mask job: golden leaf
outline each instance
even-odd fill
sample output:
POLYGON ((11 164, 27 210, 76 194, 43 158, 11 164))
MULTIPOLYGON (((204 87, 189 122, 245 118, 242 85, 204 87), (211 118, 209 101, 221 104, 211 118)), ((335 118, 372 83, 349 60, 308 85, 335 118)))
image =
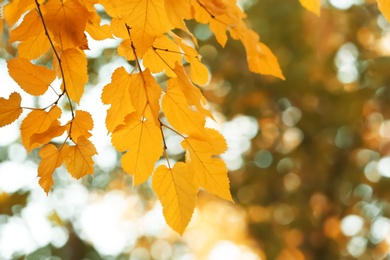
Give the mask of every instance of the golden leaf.
POLYGON ((381 12, 385 17, 387 20, 388 21, 390 22, 390 2, 387 0, 377 0, 378 6, 378 7, 381 12))
POLYGON ((164 165, 160 165, 153 174, 152 185, 153 190, 155 191, 162 205, 164 217, 168 225, 178 233, 182 234, 190 221, 196 204, 196 196, 199 188, 193 183, 186 164, 181 162, 177 162, 172 169, 168 168, 164 165))
POLYGON ((91 114, 88 112, 80 110, 77 110, 74 118, 71 122, 70 137, 71 135, 72 140, 77 140, 81 136, 88 138, 92 135, 89 131, 93 130, 93 120, 91 114))
MULTIPOLYGON (((88 82, 87 63, 86 55, 81 51, 77 49, 73 48, 71 49, 67 49, 61 53, 60 57, 65 78, 63 80, 62 89, 64 86, 64 81, 66 85, 66 90, 69 97, 76 102, 79 103, 82 96, 84 92, 84 85, 88 82)), ((59 72, 59 68, 57 68, 57 75, 62 75, 59 72)))
POLYGON ((72 177, 79 179, 88 174, 94 174, 94 169, 93 167, 94 163, 92 157, 97 154, 96 149, 92 142, 87 139, 83 136, 80 136, 77 140, 76 145, 72 146, 63 145, 69 150, 65 159, 65 163, 66 167, 72 177))
POLYGON ((67 154, 67 146, 62 147, 60 151, 55 145, 51 144, 47 144, 40 149, 39 154, 42 159, 38 167, 38 171, 39 183, 47 195, 54 183, 52 176, 56 168, 62 165, 67 154))
POLYGON ((191 138, 187 138, 182 141, 182 146, 186 151, 185 158, 195 183, 209 192, 214 194, 222 198, 233 202, 229 188, 229 182, 227 169, 225 163, 219 158, 213 157, 213 147, 208 142, 196 140, 191 138))
POLYGON ((38 96, 44 94, 47 90, 50 85, 56 77, 56 73, 46 67, 35 65, 25 58, 18 57, 7 61, 8 70, 10 75, 19 85, 23 90, 32 95, 38 96))
POLYGON ((54 36, 54 40, 63 50, 78 47, 81 49, 87 49, 87 41, 84 33, 88 15, 88 11, 85 6, 81 5, 78 1, 68 1, 64 2, 60 0, 51 0, 42 6, 43 18, 48 29, 54 36))
POLYGON ((110 133, 119 125, 124 123, 124 118, 135 110, 132 104, 130 94, 130 88, 134 86, 135 76, 127 73, 124 67, 120 67, 115 70, 111 78, 111 82, 104 87, 101 98, 103 103, 111 105, 107 112, 106 123, 107 128, 110 133))
POLYGON ((21 107, 21 97, 19 93, 15 92, 11 93, 8 99, 2 98, 0 96, 0 127, 6 126, 6 125, 10 124, 19 118, 19 117, 23 111, 21 107))
POLYGON ((162 138, 160 130, 152 120, 143 120, 135 113, 134 113, 125 118, 125 125, 121 125, 116 128, 112 135, 112 143, 118 151, 123 151, 127 150, 127 153, 123 155, 121 161, 123 169, 128 173, 134 176, 134 184, 137 185, 142 183, 147 180, 153 171, 155 163, 160 157, 162 153, 162 138))
POLYGON ((22 122, 20 127, 21 131, 21 136, 22 142, 24 146, 27 150, 29 152, 37 147, 41 146, 41 143, 31 143, 30 138, 35 134, 43 133, 50 128, 54 122, 58 121, 62 113, 61 109, 57 106, 53 106, 48 113, 44 110, 34 110, 30 112, 22 122))

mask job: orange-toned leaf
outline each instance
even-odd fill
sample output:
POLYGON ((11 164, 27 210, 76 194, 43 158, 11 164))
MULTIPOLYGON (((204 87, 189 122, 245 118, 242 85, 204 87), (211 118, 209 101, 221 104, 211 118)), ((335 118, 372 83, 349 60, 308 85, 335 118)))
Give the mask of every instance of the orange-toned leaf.
MULTIPOLYGON (((71 99, 78 103, 80 100, 84 92, 84 86, 88 81, 87 66, 87 62, 86 55, 81 51, 77 49, 73 48, 72 49, 68 49, 62 52, 60 56, 64 74, 64 79, 66 87, 67 93, 71 99)), ((57 69, 57 75, 61 75, 57 69)), ((64 86, 64 82, 62 86, 64 86)))
POLYGON ((302 6, 308 10, 309 11, 317 15, 318 16, 320 16, 321 0, 299 0, 302 6))
POLYGON ((125 0, 121 0, 114 2, 113 1, 101 0, 100 2, 105 8, 105 9, 110 16, 118 18, 120 17, 123 23, 126 23, 131 29, 131 35, 137 51, 137 55, 140 59, 146 51, 151 47, 154 41, 154 38, 162 35, 172 29, 173 27, 170 23, 165 10, 164 0, 133 0, 129 1, 125 0))
POLYGON ((8 60, 7 63, 10 76, 18 83, 20 87, 28 93, 36 96, 43 95, 47 90, 50 85, 56 77, 56 73, 46 67, 35 65, 25 58, 18 57, 11 60, 8 60))
POLYGON ((70 48, 78 47, 82 49, 87 49, 87 41, 84 33, 88 16, 88 11, 85 6, 84 6, 77 1, 68 1, 64 2, 60 0, 51 0, 42 6, 43 16, 47 27, 54 36, 55 42, 59 44, 63 50, 70 48))
POLYGON ((378 6, 378 7, 381 12, 385 17, 387 20, 388 21, 390 22, 390 2, 387 0, 377 0, 378 6))
POLYGON ((227 149, 227 143, 224 137, 221 133, 214 129, 208 128, 205 129, 205 130, 207 134, 207 139, 206 139, 210 145, 212 149, 211 153, 217 155, 215 154, 220 154, 224 153, 227 149))
POLYGON ((106 123, 107 128, 109 132, 112 132, 118 125, 123 124, 126 116, 135 111, 131 101, 130 90, 134 85, 135 77, 137 77, 132 74, 128 74, 124 67, 121 67, 116 69, 112 75, 111 79, 111 83, 105 86, 102 93, 102 99, 103 103, 111 105, 107 112, 106 123))
POLYGON ((27 150, 29 152, 35 148, 36 148, 42 145, 39 143, 31 143, 30 138, 35 134, 43 133, 50 128, 54 122, 58 121, 62 113, 61 109, 57 106, 53 106, 48 113, 44 110, 34 110, 30 112, 22 122, 20 127, 21 131, 21 136, 22 142, 24 146, 27 150))
POLYGON ((177 28, 187 31, 187 27, 184 22, 183 19, 187 19, 188 20, 192 18, 190 1, 176 0, 165 0, 165 6, 167 14, 172 25, 177 28))
POLYGON ((209 79, 209 75, 208 70, 205 65, 202 64, 200 60, 200 56, 195 49, 194 49, 183 42, 180 38, 173 34, 171 34, 176 42, 178 44, 185 54, 184 57, 186 61, 190 63, 190 76, 192 81, 196 84, 202 86, 206 85, 209 79))
POLYGON ((156 73, 160 72, 165 71, 166 75, 170 77, 177 77, 173 70, 176 63, 181 64, 182 56, 178 45, 166 36, 161 36, 156 38, 154 42, 152 47, 144 54, 143 58, 143 62, 144 66, 148 68, 152 73, 156 73))
POLYGON ((159 166, 153 174, 152 185, 153 189, 156 193, 162 205, 165 219, 168 225, 178 233, 182 234, 190 221, 196 204, 196 196, 199 188, 193 183, 186 164, 181 162, 177 162, 172 169, 168 168, 164 165, 159 166))
POLYGON ((110 26, 106 24, 102 25, 100 23, 101 19, 99 15, 95 12, 89 12, 88 18, 85 29, 93 39, 98 40, 103 40, 108 38, 112 38, 112 34, 110 28, 110 26))
POLYGON ((72 176, 77 179, 81 178, 86 175, 95 173, 93 168, 94 162, 92 158, 97 152, 95 147, 92 142, 87 139, 83 136, 80 136, 77 140, 76 145, 67 147, 68 153, 65 159, 65 164, 67 169, 72 176))
POLYGON ((38 147, 44 144, 46 144, 50 142, 53 138, 61 136, 68 128, 68 126, 67 125, 61 126, 59 121, 58 120, 54 120, 47 130, 41 133, 36 133, 30 136, 30 146, 38 147))
MULTIPOLYGON (((23 14, 32 9, 35 8, 35 1, 33 0, 14 0, 6 5, 4 8, 4 17, 7 23, 11 26, 15 24, 20 18, 23 14)), ((43 1, 38 1, 41 2, 43 1)))
POLYGON ((213 147, 208 142, 196 140, 191 138, 187 138, 182 141, 182 145, 186 152, 185 158, 190 170, 196 184, 202 187, 209 192, 229 201, 233 201, 231 195, 229 188, 229 182, 227 169, 225 163, 219 158, 214 157, 213 147))
POLYGON ((54 183, 52 176, 56 168, 62 165, 67 154, 67 146, 64 146, 60 151, 56 146, 52 144, 48 144, 40 149, 39 154, 42 159, 38 167, 38 171, 39 183, 47 195, 54 183))
POLYGON ((15 92, 14 92, 12 93, 11 93, 8 99, 2 98, 0 96, 0 127, 2 127, 12 123, 13 122, 17 119, 18 119, 22 112, 23 111, 21 107, 21 97, 19 93, 15 92))
POLYGON ((134 184, 137 185, 142 183, 147 180, 153 171, 155 163, 160 157, 163 151, 161 131, 152 120, 141 120, 139 116, 135 113, 134 113, 126 117, 125 123, 127 124, 118 126, 112 134, 112 143, 118 151, 123 151, 128 150, 126 154, 123 155, 121 161, 123 169, 130 174, 134 176, 134 184))
POLYGON ((135 113, 141 116, 146 117, 154 121, 158 126, 158 117, 160 109, 159 100, 161 96, 162 92, 161 88, 158 84, 153 76, 148 69, 141 72, 133 74, 134 78, 134 81, 130 90, 130 95, 132 103, 135 109, 135 113))
POLYGON ((204 114, 198 112, 192 109, 186 98, 181 90, 179 85, 176 79, 172 78, 167 82, 168 89, 163 97, 162 102, 162 108, 166 117, 171 125, 177 130, 182 133, 189 135, 194 136, 201 139, 205 137, 206 134, 204 128, 205 122, 205 118, 204 114))
POLYGON ((89 131, 93 130, 93 120, 91 114, 88 112, 80 110, 77 110, 74 118, 71 124, 72 124, 71 128, 70 133, 72 140, 77 140, 81 136, 88 138, 92 135, 89 131))
POLYGON ((206 116, 213 118, 213 116, 210 111, 205 108, 206 103, 206 99, 205 98, 202 94, 199 88, 194 85, 190 80, 186 72, 185 72, 183 67, 177 65, 174 70, 176 74, 177 78, 175 79, 171 79, 172 84, 176 84, 180 87, 188 102, 191 106, 195 106, 197 111, 202 113, 206 116))
POLYGON ((14 29, 10 31, 10 42, 21 41, 25 40, 30 37, 38 35, 44 30, 41 19, 37 11, 32 11, 28 13, 27 13, 23 19, 23 20, 19 26, 14 29))

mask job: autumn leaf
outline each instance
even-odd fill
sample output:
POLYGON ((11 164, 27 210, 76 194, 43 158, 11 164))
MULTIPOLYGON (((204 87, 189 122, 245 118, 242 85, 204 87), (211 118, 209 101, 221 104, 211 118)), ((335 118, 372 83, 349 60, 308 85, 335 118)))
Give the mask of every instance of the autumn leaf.
POLYGON ((10 75, 19 85, 23 90, 32 95, 38 96, 44 94, 47 90, 50 85, 56 77, 56 73, 46 67, 35 65, 28 60, 24 58, 19 57, 11 60, 7 61, 8 70, 10 75))
POLYGON ((53 106, 48 112, 40 109, 31 111, 22 122, 20 127, 21 133, 22 142, 24 146, 27 150, 29 152, 34 149, 42 145, 41 143, 34 142, 32 143, 30 139, 34 134, 38 134, 43 133, 47 130, 54 124, 56 124, 60 117, 62 113, 61 109, 57 106, 53 106))
POLYGON ((185 96, 181 90, 178 84, 176 79, 172 78, 167 82, 168 88, 163 97, 162 102, 162 108, 166 117, 171 125, 177 130, 182 133, 200 138, 204 137, 205 135, 204 127, 205 123, 205 117, 203 114, 193 110, 190 106, 185 96))
POLYGON ((112 143, 118 151, 127 151, 122 157, 121 161, 123 169, 128 173, 134 176, 134 184, 137 185, 142 183, 148 179, 153 171, 155 163, 160 157, 162 153, 162 140, 161 131, 152 120, 142 120, 135 112, 126 118, 124 125, 121 125, 116 128, 112 135, 112 143))
POLYGON ((7 23, 11 26, 15 24, 23 14, 32 9, 35 8, 35 0, 14 0, 7 4, 4 8, 4 17, 7 23))
POLYGON ((144 54, 143 58, 143 62, 144 66, 148 68, 152 73, 156 73, 160 72, 165 71, 166 75, 170 77, 177 77, 173 70, 176 63, 181 64, 182 54, 177 44, 166 36, 161 36, 156 38, 154 42, 152 47, 144 54))
POLYGON ((90 132, 93 128, 93 120, 91 114, 88 112, 80 110, 76 110, 75 116, 73 120, 67 124, 71 124, 70 135, 72 139, 73 140, 77 140, 81 136, 85 136, 83 137, 88 138, 92 135, 90 132))
POLYGON ((48 129, 47 128, 44 132, 38 133, 34 133, 30 138, 30 146, 37 147, 48 143, 54 138, 61 136, 68 129, 67 125, 62 126, 58 120, 53 120, 51 124, 48 129))
MULTIPOLYGON (((142 58, 143 54, 152 46, 155 38, 164 34, 173 28, 168 19, 165 9, 164 0, 134 0, 130 1, 122 0, 114 2, 106 0, 101 0, 100 3, 104 6, 107 13, 114 18, 120 18, 121 23, 126 23, 121 26, 124 28, 125 24, 127 24, 131 29, 131 35, 139 58, 142 58)), ((120 36, 124 36, 124 34, 120 32, 120 36)))
POLYGON ((19 93, 15 92, 11 93, 8 99, 2 98, 0 96, 0 127, 6 126, 6 125, 10 124, 19 118, 19 117, 23 111, 21 107, 21 97, 19 93))
POLYGON ((390 2, 387 0, 377 0, 378 6, 378 7, 381 12, 385 17, 387 20, 388 21, 390 22, 390 2))
POLYGON ((198 140, 191 138, 187 138, 181 142, 182 146, 186 151, 185 158, 190 170, 190 172, 193 177, 195 184, 199 185, 209 192, 214 194, 222 198, 233 202, 233 200, 230 193, 229 186, 228 172, 225 163, 219 158, 214 157, 213 147, 207 142, 198 140))
POLYGON ((124 118, 135 110, 131 102, 130 89, 134 84, 133 81, 134 76, 127 73, 124 67, 119 67, 113 72, 111 79, 111 83, 110 83, 104 87, 101 98, 103 103, 106 104, 111 105, 107 112, 106 121, 106 125, 109 132, 111 132, 119 125, 124 123, 124 118))
POLYGON ((186 164, 182 162, 177 162, 172 169, 168 168, 164 165, 160 165, 153 174, 152 185, 153 190, 155 191, 162 205, 165 219, 168 225, 173 229, 180 234, 182 234, 190 221, 196 204, 196 196, 199 188, 193 183, 186 164))
POLYGON ((94 167, 93 169, 94 162, 92 157, 97 154, 96 149, 92 142, 83 136, 80 136, 77 140, 75 145, 71 146, 64 145, 68 151, 67 155, 65 158, 65 163, 66 167, 72 177, 79 179, 88 174, 94 174, 94 167))
POLYGON ((302 6, 305 8, 318 16, 320 16, 321 0, 299 0, 302 6))
MULTIPOLYGON (((60 56, 63 70, 64 76, 62 87, 66 86, 66 90, 69 97, 76 102, 79 103, 82 96, 84 92, 84 86, 88 81, 87 64, 86 55, 81 51, 77 49, 73 48, 72 49, 68 49, 62 52, 60 56)), ((58 65, 57 66, 57 75, 61 76, 58 65)))
POLYGON ((63 2, 59 0, 51 0, 42 6, 43 17, 48 29, 54 36, 55 42, 59 44, 63 50, 78 47, 81 49, 88 49, 87 41, 84 33, 88 16, 88 10, 77 1, 69 1, 63 2))
POLYGON ((62 165, 67 154, 67 146, 63 146, 60 150, 53 144, 47 144, 40 149, 39 154, 42 159, 38 167, 38 171, 39 183, 47 195, 54 183, 52 176, 56 168, 62 165))

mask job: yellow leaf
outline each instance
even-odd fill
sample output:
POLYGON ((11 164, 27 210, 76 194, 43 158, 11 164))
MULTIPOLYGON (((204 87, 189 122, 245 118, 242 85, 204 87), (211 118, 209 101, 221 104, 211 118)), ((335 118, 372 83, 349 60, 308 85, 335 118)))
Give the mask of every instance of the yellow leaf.
MULTIPOLYGON (((11 26, 15 24, 20 18, 24 13, 34 8, 35 6, 35 1, 33 0, 14 0, 6 5, 4 8, 4 17, 7 23, 11 26)), ((41 2, 43 1, 38 1, 41 2)))
POLYGON ((240 38, 246 50, 247 58, 249 69, 253 72, 262 74, 267 75, 271 75, 279 78, 284 80, 285 79, 280 68, 278 61, 276 57, 268 47, 264 44, 258 41, 259 37, 254 31, 247 29, 243 29, 239 32, 235 31, 233 34, 240 38))
POLYGON ((91 114, 85 111, 79 110, 77 110, 74 118, 72 122, 71 121, 71 126, 70 133, 72 140, 77 140, 81 136, 88 138, 92 135, 89 131, 93 130, 93 120, 91 114))
POLYGON ((59 121, 58 120, 54 120, 47 130, 41 133, 34 133, 30 138, 30 146, 38 147, 44 144, 46 144, 50 142, 53 138, 60 136, 64 133, 64 131, 68 129, 67 125, 63 126, 61 126, 59 121))
POLYGON ((127 60, 132 61, 136 59, 136 57, 133 49, 131 45, 133 43, 129 40, 131 39, 125 39, 119 44, 118 49, 118 55, 125 57, 127 60))
POLYGON ((378 7, 381 12, 385 17, 387 20, 388 21, 390 22, 390 2, 387 0, 377 0, 378 6, 378 7))
POLYGON ((176 65, 175 70, 174 70, 176 74, 177 78, 175 79, 171 79, 172 84, 178 84, 180 87, 187 100, 189 105, 191 106, 195 106, 197 110, 198 111, 211 118, 213 118, 213 116, 210 111, 205 108, 206 103, 206 99, 205 98, 202 94, 198 87, 197 87, 190 81, 188 76, 184 70, 183 66, 176 65))
POLYGON ((61 109, 57 106, 53 106, 48 113, 44 110, 34 110, 30 112, 22 122, 20 127, 21 131, 21 136, 22 142, 24 146, 29 152, 35 148, 36 148, 42 145, 39 143, 31 143, 30 138, 35 134, 42 133, 49 129, 50 126, 59 119, 62 113, 61 109))
POLYGON ((97 153, 96 149, 92 142, 87 139, 83 136, 80 136, 77 140, 76 145, 67 147, 68 153, 65 159, 65 163, 66 167, 69 172, 74 178, 79 179, 88 174, 93 174, 94 172, 92 156, 96 155, 97 153))
POLYGON ((43 17, 48 30, 50 30, 54 37, 55 42, 59 44, 63 50, 77 47, 81 49, 87 49, 88 47, 86 38, 84 33, 88 15, 88 11, 85 6, 81 5, 78 1, 68 1, 64 2, 60 0, 51 0, 42 6, 43 17))
POLYGON ((14 92, 12 93, 11 93, 8 99, 2 98, 0 96, 0 127, 2 127, 12 123, 13 122, 17 119, 18 119, 22 112, 23 111, 21 107, 21 97, 19 93, 15 92, 14 92))
MULTIPOLYGON (((60 56, 64 74, 64 77, 62 87, 64 87, 64 80, 66 87, 67 93, 71 99, 78 103, 79 103, 82 96, 84 92, 84 85, 88 82, 87 63, 86 55, 81 51, 77 49, 73 48, 72 49, 68 49, 62 52, 60 56)), ((57 75, 61 75, 58 67, 57 69, 57 75)))
POLYGON ((46 35, 44 31, 43 31, 38 35, 30 37, 23 41, 19 43, 18 47, 18 51, 19 57, 22 57, 30 60, 39 58, 41 56, 49 50, 50 46, 50 44, 46 35))
POLYGON ((299 0, 302 6, 308 10, 309 11, 310 11, 318 16, 320 16, 321 0, 299 0))
POLYGON ((54 183, 52 176, 56 168, 62 165, 67 154, 67 146, 64 146, 60 151, 56 146, 52 144, 48 144, 40 149, 39 154, 42 159, 38 167, 38 171, 39 183, 47 195, 54 183))
POLYGON ((201 113, 198 112, 191 109, 189 104, 183 93, 179 87, 177 79, 172 78, 167 82, 168 89, 162 99, 162 108, 167 119, 172 126, 181 133, 182 133, 202 139, 203 139, 206 134, 204 130, 205 120, 205 116, 201 113))
POLYGON ((173 70, 176 63, 181 64, 182 56, 178 45, 166 36, 161 36, 156 38, 154 42, 152 47, 144 54, 143 58, 143 62, 144 66, 148 68, 152 73, 156 73, 160 72, 165 71, 166 75, 170 77, 177 77, 173 70))
POLYGON ((135 109, 135 113, 140 116, 145 117, 154 121, 156 125, 159 125, 158 121, 158 117, 160 109, 159 100, 161 96, 162 92, 161 88, 158 84, 153 76, 148 69, 141 72, 133 74, 134 80, 130 89, 130 95, 132 103, 135 109))
POLYGON ((225 139, 221 133, 214 129, 208 128, 205 129, 205 130, 207 134, 207 140, 210 145, 212 149, 212 154, 220 154, 224 153, 227 149, 227 144, 225 139))
POLYGON ((19 26, 14 29, 10 31, 10 42, 21 41, 25 40, 30 37, 38 35, 44 30, 41 19, 37 11, 30 11, 32 12, 28 12, 24 17, 23 20, 19 26))
POLYGON ((47 67, 39 66, 33 64, 28 60, 24 58, 19 57, 7 61, 8 68, 10 76, 16 81, 23 90, 32 95, 38 96, 44 94, 47 90, 50 85, 56 77, 56 73, 52 70, 48 69, 47 67))
POLYGON ((105 0, 98 2, 103 5, 108 14, 112 17, 119 18, 131 28, 131 36, 137 51, 137 55, 140 59, 146 51, 153 45, 154 38, 162 35, 172 29, 172 25, 170 23, 165 10, 164 0, 127 0, 109 1, 105 0))
POLYGON ((187 19, 188 20, 192 18, 191 11, 190 1, 186 0, 185 1, 181 0, 165 0, 165 6, 167 14, 172 25, 176 28, 183 29, 181 30, 188 31, 187 27, 184 22, 183 19, 187 19))
POLYGON ((99 15, 95 12, 89 12, 88 19, 85 30, 86 30, 93 39, 98 40, 104 40, 108 38, 112 38, 112 34, 110 28, 110 26, 106 24, 102 25, 100 25, 101 19, 99 15))
POLYGON ((168 168, 164 165, 159 166, 153 174, 152 185, 153 190, 155 191, 162 205, 165 219, 168 225, 178 233, 182 234, 190 221, 195 207, 198 188, 193 183, 186 164, 181 162, 177 162, 172 169, 168 168))
POLYGON ((186 151, 185 159, 196 184, 202 187, 209 192, 229 201, 233 201, 229 189, 229 182, 227 169, 225 163, 221 159, 213 157, 213 147, 207 142, 196 140, 191 138, 187 138, 182 141, 182 146, 186 151))
POLYGON ((155 163, 161 156, 163 150, 162 145, 162 137, 160 128, 156 126, 152 120, 142 120, 134 113, 125 118, 125 125, 121 125, 116 128, 112 135, 112 143, 118 151, 123 151, 128 150, 126 154, 123 155, 121 160, 123 169, 128 173, 134 176, 134 184, 137 185, 142 183, 148 179, 154 168, 155 163))
POLYGON ((171 34, 176 42, 178 44, 185 54, 184 56, 185 60, 189 62, 191 66, 190 67, 190 76, 192 81, 196 84, 202 86, 206 85, 209 79, 209 75, 208 70, 200 61, 200 56, 197 52, 197 51, 183 42, 182 41, 179 37, 174 35, 175 34, 171 34))
POLYGON ((126 72, 125 68, 121 67, 116 69, 112 75, 111 79, 111 83, 105 86, 102 93, 102 99, 103 103, 111 105, 107 112, 106 123, 107 128, 109 132, 112 132, 118 125, 123 124, 125 117, 131 113, 135 111, 131 101, 130 92, 130 88, 134 86, 135 76, 126 72))

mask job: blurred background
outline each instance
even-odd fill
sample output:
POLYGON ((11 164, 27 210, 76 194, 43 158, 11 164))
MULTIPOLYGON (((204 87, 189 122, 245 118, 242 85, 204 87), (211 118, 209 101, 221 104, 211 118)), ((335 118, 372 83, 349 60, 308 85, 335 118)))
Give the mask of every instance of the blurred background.
MULTIPOLYGON (((218 122, 218 127, 227 139, 229 150, 222 156, 228 166, 234 205, 201 191, 190 225, 182 237, 165 225, 160 205, 148 182, 133 188, 131 177, 123 172, 119 166, 120 155, 112 148, 104 126, 105 107, 99 103, 102 87, 109 82, 111 73, 117 66, 129 66, 115 51, 118 41, 90 42, 89 61, 90 82, 79 108, 93 113, 95 124, 92 141, 96 144, 99 154, 96 158, 96 173, 79 181, 72 179, 62 167, 56 172, 54 188, 47 197, 37 183, 36 171, 39 160, 37 151, 27 154, 19 139, 19 121, 0 130, 0 259, 178 259, 183 260, 206 259, 291 260, 316 259, 390 259, 390 25, 380 13, 374 0, 324 0, 320 18, 304 10, 297 0, 242 0, 238 2, 248 14, 247 23, 260 35, 260 39, 270 47, 279 59, 286 81, 266 76, 256 75, 248 71, 244 49, 240 42, 230 39, 224 49, 220 48, 207 26, 188 22, 189 26, 199 40, 199 51, 212 76, 211 82, 203 91, 218 122)), ((7 45, 8 29, 5 25, 3 33, 0 66, 0 96, 7 97, 13 91, 22 92, 8 76, 5 61, 16 54, 16 45, 7 45)), ((173 158, 180 159, 183 155, 177 137, 172 135, 167 140, 173 158)), ((22 105, 29 106, 50 104, 50 97, 31 98, 25 94, 22 105)))

